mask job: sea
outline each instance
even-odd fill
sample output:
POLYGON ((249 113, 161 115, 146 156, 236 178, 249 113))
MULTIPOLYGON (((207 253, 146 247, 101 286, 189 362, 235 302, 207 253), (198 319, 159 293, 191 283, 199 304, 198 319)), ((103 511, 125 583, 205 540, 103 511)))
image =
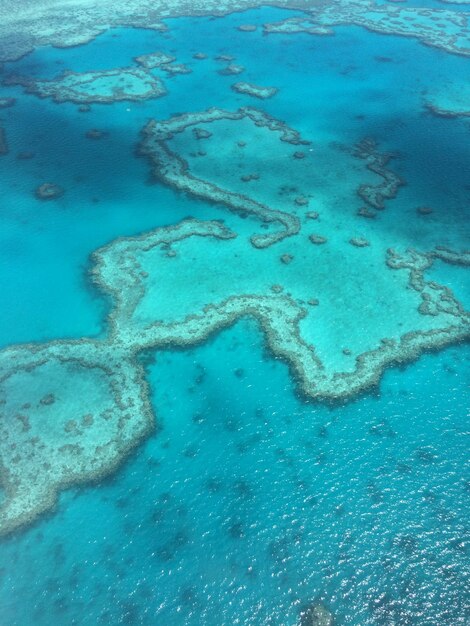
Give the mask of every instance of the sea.
MULTIPOLYGON (((343 401, 315 400, 302 394, 289 366, 270 352, 258 322, 246 317, 197 345, 142 353, 156 428, 107 479, 63 490, 54 509, 0 540, 0 623, 4 626, 134 625, 151 626, 298 626, 307 607, 317 602, 328 608, 337 626, 463 626, 470 623, 468 420, 469 347, 459 344, 424 354, 411 363, 388 366, 378 386, 343 401)), ((89 112, 78 112, 76 103, 55 103, 18 87, 1 86, 0 97, 16 97, 16 105, 0 110, 0 124, 5 130, 10 153, 0 157, 0 216, 1 346, 87 337, 104 338, 108 332, 106 320, 112 304, 90 280, 91 252, 115 240, 174 224, 189 216, 204 220, 220 219, 241 232, 255 231, 258 224, 153 179, 148 161, 137 154, 141 130, 150 118, 162 120, 187 112, 255 106, 303 133, 321 153, 321 146, 351 146, 368 136, 397 157, 390 166, 407 182, 376 218, 375 232, 402 245, 427 250, 440 243, 461 251, 468 247, 470 194, 470 117, 437 117, 423 106, 423 98, 444 84, 468 84, 469 60, 405 37, 378 34, 353 25, 336 26, 332 35, 263 34, 262 25, 302 14, 269 6, 219 17, 180 17, 165 20, 167 32, 138 28, 112 28, 88 43, 70 48, 39 47, 2 71, 51 81, 66 70, 78 73, 134 66, 134 57, 161 49, 192 69, 191 73, 162 78, 168 93, 162 98, 92 105, 89 112), (235 93, 229 86, 237 80, 278 87, 276 96, 260 101, 235 93), (46 181, 58 183, 66 192, 54 201, 38 201, 33 190, 46 181), (246 71, 239 77, 221 74, 220 55, 231 55, 246 71), (108 134, 97 142, 85 137, 90 128, 105 129, 108 134), (432 206, 437 215, 417 217, 416 206, 432 206), (238 25, 257 24, 255 32, 241 32, 238 25), (35 158, 18 159, 18 153, 29 151, 35 158), (199 51, 208 56, 204 61, 192 58, 199 51)), ((470 307, 470 288, 465 268, 436 262, 429 276, 452 289, 464 307, 470 307)), ((339 203, 336 222, 351 220, 351 206, 339 203)), ((348 171, 339 169, 336 193, 348 185, 348 171)), ((420 1, 419 5, 468 11, 462 6, 420 1)))

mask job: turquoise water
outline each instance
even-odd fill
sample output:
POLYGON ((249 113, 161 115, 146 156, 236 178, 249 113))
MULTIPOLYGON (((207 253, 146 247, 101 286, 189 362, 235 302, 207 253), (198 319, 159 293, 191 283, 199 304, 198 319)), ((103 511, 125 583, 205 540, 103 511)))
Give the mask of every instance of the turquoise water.
MULTIPOLYGON (((242 321, 197 348, 144 355, 158 429, 107 482, 62 493, 57 511, 0 543, 0 620, 8 626, 94 624, 294 626, 303 607, 320 598, 332 611, 339 625, 456 625, 468 623, 468 484, 465 437, 468 432, 468 348, 461 346, 423 357, 406 368, 388 370, 378 390, 342 406, 314 403, 298 396, 287 368, 271 357, 254 322, 242 321)), ((58 104, 22 93, 22 88, 1 87, 0 96, 17 96, 16 106, 0 111, 11 153, 1 158, 2 226, 0 234, 2 318, 0 344, 106 335, 104 319, 110 305, 86 277, 91 252, 114 239, 175 223, 189 215, 202 219, 220 219, 243 235, 259 225, 151 181, 148 162, 134 156, 140 130, 151 116, 162 120, 181 111, 256 105, 312 138, 314 151, 335 142, 348 147, 367 135, 377 139, 381 148, 399 154, 392 167, 408 182, 373 222, 376 232, 393 233, 397 245, 429 250, 438 243, 460 250, 468 246, 470 155, 469 120, 432 117, 422 106, 423 94, 445 80, 464 80, 468 74, 468 61, 403 38, 377 35, 355 27, 336 27, 334 37, 264 35, 236 31, 237 24, 276 21, 297 13, 267 8, 215 19, 167 19, 168 34, 136 29, 113 29, 87 45, 69 49, 42 48, 3 69, 49 79, 66 69, 79 72, 133 65, 132 58, 161 48, 191 66, 193 73, 170 78, 159 72, 169 92, 163 99, 95 106, 81 114, 74 104, 58 104), (240 80, 279 87, 277 97, 258 103, 229 89, 236 78, 217 73, 225 65, 212 57, 229 53, 246 69, 240 80), (59 200, 46 203, 35 200, 34 189, 48 179, 67 190, 59 200), (91 128, 105 129, 110 135, 94 142, 84 135, 91 128), (427 218, 416 218, 417 206, 432 206, 436 211, 427 218), (210 55, 206 61, 192 60, 198 50, 210 55), (31 160, 16 158, 24 150, 36 154, 31 160)), ((464 269, 436 263, 429 277, 449 286, 468 309, 470 294, 464 269)), ((344 206, 338 219, 347 222, 357 207, 344 206)), ((338 198, 346 185, 347 173, 338 179, 338 198)))
MULTIPOLYGON (((11 153, 3 158, 0 174, 5 195, 1 241, 4 312, 0 333, 1 344, 100 334, 103 306, 94 293, 84 289, 84 269, 90 252, 118 236, 136 234, 156 226, 170 224, 190 214, 211 219, 215 212, 167 189, 146 186, 149 176, 147 162, 132 158, 140 130, 149 117, 165 118, 183 110, 190 91, 192 111, 214 106, 229 108, 258 104, 247 97, 236 95, 229 88, 235 78, 216 73, 223 64, 209 59, 192 62, 193 73, 164 80, 170 94, 164 98, 136 103, 92 106, 91 112, 76 114, 77 106, 21 95, 16 106, 2 111, 11 153), (33 190, 46 179, 59 179, 68 192, 53 205, 37 202, 33 190), (110 137, 94 142, 83 135, 91 128, 105 128, 110 137), (17 160, 16 154, 30 150, 38 155, 32 160, 17 160)), ((292 14, 287 11, 264 9, 216 20, 190 19, 167 20, 170 30, 166 35, 138 29, 109 31, 88 45, 65 50, 42 48, 4 70, 53 77, 65 67, 76 72, 130 65, 134 56, 163 47, 183 62, 190 62, 193 53, 202 50, 212 56, 229 52, 247 69, 242 79, 280 87, 277 97, 263 102, 264 109, 320 142, 340 141, 348 146, 368 135, 374 136, 384 148, 399 152, 404 158, 393 166, 409 182, 392 206, 406 215, 412 206, 434 203, 445 208, 451 222, 461 221, 461 235, 467 235, 462 213, 468 202, 469 161, 468 121, 436 119, 423 112, 421 92, 452 76, 460 80, 467 75, 467 60, 422 46, 413 41, 368 33, 356 27, 335 28, 336 36, 263 36, 260 31, 246 35, 233 28, 239 23, 275 21, 292 14)), ((412 235, 414 245, 428 247, 433 234, 422 231, 422 223, 412 235)), ((2 93, 20 96, 21 88, 2 88, 2 93)), ((402 236, 406 239, 414 227, 406 222, 402 236)), ((393 218, 392 228, 400 228, 400 219, 393 218)))
POLYGON ((450 349, 439 355, 429 355, 404 370, 387 372, 379 392, 339 408, 306 403, 295 396, 286 367, 268 358, 255 325, 242 322, 208 344, 190 351, 160 354, 148 368, 159 429, 117 475, 98 488, 67 492, 61 499, 57 513, 2 545, 2 601, 5 624, 229 624, 295 624, 299 608, 319 596, 328 602, 341 624, 464 624, 468 586, 468 478, 462 472, 465 463, 468 397, 464 372, 468 365, 469 350, 450 349))

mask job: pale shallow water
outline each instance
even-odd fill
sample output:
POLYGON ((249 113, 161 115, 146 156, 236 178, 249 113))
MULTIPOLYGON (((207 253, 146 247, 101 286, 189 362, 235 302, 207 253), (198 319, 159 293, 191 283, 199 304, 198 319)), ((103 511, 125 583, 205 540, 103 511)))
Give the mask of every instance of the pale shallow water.
MULTIPOLYGON (((422 358, 405 368, 387 371, 378 389, 342 406, 311 402, 298 395, 289 370, 266 351, 260 330, 253 321, 242 320, 200 346, 186 350, 151 353, 144 357, 158 429, 107 482, 62 493, 57 511, 0 543, 0 605, 5 625, 100 624, 295 626, 301 608, 319 598, 331 609, 340 626, 455 625, 468 623, 468 481, 465 436, 468 432, 468 347, 458 346, 422 358)), ((340 26, 331 37, 240 34, 235 25, 279 20, 297 13, 266 8, 215 20, 182 18, 167 21, 169 33, 161 34, 141 29, 113 29, 87 45, 69 49, 42 48, 4 69, 50 79, 66 68, 78 72, 129 66, 137 55, 164 49, 192 67, 194 73, 164 79, 169 94, 159 100, 93 106, 89 113, 78 113, 76 104, 58 104, 22 93, 22 88, 1 88, 0 96, 17 96, 16 106, 0 111, 11 154, 1 157, 2 225, 0 236, 2 318, 0 344, 104 335, 109 304, 86 277, 91 252, 114 239, 175 223, 189 215, 202 219, 220 219, 244 237, 259 230, 259 224, 150 181, 149 163, 134 156, 140 130, 150 117, 164 119, 179 112, 256 105, 312 139, 315 152, 335 160, 337 193, 330 183, 317 193, 337 210, 328 227, 357 232, 359 200, 343 203, 356 174, 345 171, 350 161, 336 144, 350 146, 368 135, 398 155, 392 166, 408 183, 376 218, 359 225, 380 244, 428 250, 440 243, 462 251, 467 246, 470 167, 469 120, 432 117, 422 106, 423 93, 446 80, 463 80, 468 74, 468 60, 402 38, 376 35, 355 27, 340 26), (246 70, 239 79, 280 88, 275 98, 259 102, 234 93, 229 87, 238 77, 220 75, 214 55, 231 53, 246 70), (55 202, 40 203, 33 190, 48 178, 61 184, 67 192, 55 202), (84 137, 89 128, 104 128, 110 135, 96 142, 84 137), (417 217, 417 206, 433 206, 433 215, 417 217), (15 159, 22 150, 36 153, 32 160, 15 159), (209 55, 207 61, 192 60, 198 50, 209 55)), ((428 277, 452 288, 464 307, 470 302, 466 269, 437 262, 428 277)))

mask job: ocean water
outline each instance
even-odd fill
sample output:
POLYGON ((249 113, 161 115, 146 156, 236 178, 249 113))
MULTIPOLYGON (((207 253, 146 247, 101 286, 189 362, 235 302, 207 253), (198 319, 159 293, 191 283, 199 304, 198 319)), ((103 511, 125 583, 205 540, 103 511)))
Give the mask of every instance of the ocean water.
MULTIPOLYGON (((63 491, 55 510, 0 541, 0 623, 10 626, 88 624, 295 626, 302 609, 317 600, 325 604, 341 626, 454 626, 469 623, 468 498, 468 347, 459 345, 426 355, 406 367, 387 369, 379 387, 343 404, 315 402, 301 395, 289 369, 266 349, 261 329, 253 320, 244 319, 198 346, 182 350, 157 350, 142 355, 157 429, 106 481, 63 491)), ((193 73, 171 77, 156 69, 169 93, 155 100, 92 105, 89 112, 78 112, 76 104, 59 104, 24 93, 22 87, 0 87, 0 96, 16 96, 15 106, 0 111, 10 151, 0 158, 2 195, 0 240, 1 306, 0 345, 108 335, 106 316, 112 303, 89 280, 90 253, 119 237, 136 235, 186 218, 220 219, 244 240, 260 229, 259 221, 229 213, 224 207, 191 197, 152 179, 149 162, 135 153, 145 122, 214 106, 230 110, 255 105, 294 128, 312 142, 312 176, 305 188, 312 192, 309 209, 324 211, 321 223, 315 226, 347 252, 344 233, 371 239, 371 263, 389 247, 429 250, 440 244, 462 252, 468 245, 470 162, 469 119, 433 117, 423 106, 425 95, 443 83, 468 81, 468 60, 404 38, 378 35, 353 26, 337 27, 333 36, 271 35, 238 32, 239 24, 277 21, 299 13, 266 7, 221 18, 181 18, 166 20, 168 33, 123 28, 110 30, 86 45, 68 49, 40 48, 2 70, 51 80, 65 69, 77 72, 133 66, 133 57, 162 49, 191 67, 193 73), (348 149, 365 137, 374 137, 380 150, 396 154, 390 165, 407 183, 373 220, 356 217, 362 202, 354 193, 358 183, 375 180, 362 163, 355 165, 348 149), (258 100, 232 92, 230 85, 240 80, 280 89, 273 99, 258 100), (37 201, 33 190, 47 180, 61 185, 66 193, 54 202, 37 201), (238 76, 220 75, 219 54, 231 54, 246 70, 238 76), (109 133, 98 141, 84 136, 93 127, 109 133), (433 207, 430 216, 416 214, 419 206, 433 207), (19 152, 34 152, 34 158, 18 159, 19 152), (209 55, 205 60, 192 59, 198 51, 209 55)), ((468 269, 436 261, 426 277, 451 288, 463 307, 470 307, 468 269)), ((332 292, 358 283, 358 268, 351 264, 329 276, 332 292)), ((320 320, 358 328, 361 309, 332 316, 334 306, 320 320)), ((234 184, 233 164, 227 156, 215 173, 219 183, 234 184)), ((276 198, 271 184, 252 189, 263 200, 276 198)), ((330 336, 317 339, 325 360, 331 357, 330 336)), ((388 320, 369 318, 377 337, 388 320)), ((377 282, 366 286, 377 298, 384 299, 377 282)), ((293 250, 288 240, 279 245, 279 255, 293 250)), ((162 308, 172 309, 170 290, 162 308)), ((361 329, 354 340, 359 347, 365 331, 361 329)))
POLYGON ((437 355, 429 355, 404 370, 388 371, 378 392, 341 407, 308 403, 296 396, 286 367, 267 356, 256 325, 243 321, 205 345, 190 351, 160 353, 147 364, 159 429, 114 477, 99 487, 69 491, 61 497, 58 511, 2 545, 2 604, 5 623, 14 624, 229 624, 295 624, 299 609, 320 596, 330 605, 340 624, 465 624, 468 586, 468 479, 462 471, 466 460, 467 397, 465 370, 468 366, 468 350, 454 348, 437 355))

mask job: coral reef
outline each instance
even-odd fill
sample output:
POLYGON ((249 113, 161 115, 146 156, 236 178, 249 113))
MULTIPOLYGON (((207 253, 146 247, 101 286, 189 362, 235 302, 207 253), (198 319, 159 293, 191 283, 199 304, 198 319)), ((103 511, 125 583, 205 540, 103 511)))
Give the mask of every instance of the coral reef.
POLYGON ((417 208, 417 213, 424 216, 425 215, 429 215, 433 213, 433 209, 430 207, 426 206, 422 206, 417 208))
POLYGON ((147 69, 151 69, 163 66, 164 65, 172 63, 177 59, 173 56, 161 51, 156 51, 156 52, 144 55, 139 56, 134 59, 140 65, 147 69))
POLYGON ((448 9, 405 7, 373 4, 367 0, 334 0, 309 9, 306 17, 291 17, 279 22, 264 24, 264 32, 268 34, 278 33, 287 34, 306 32, 315 35, 329 35, 333 33, 332 27, 342 25, 352 25, 361 26, 371 31, 383 34, 396 35, 414 38, 426 45, 435 47, 450 53, 470 57, 470 31, 468 14, 448 9))
POLYGON ((470 117, 470 81, 461 81, 457 83, 449 82, 439 87, 439 89, 433 90, 424 97, 424 107, 433 114, 439 117, 451 118, 466 117, 470 117))
POLYGON ((212 133, 209 131, 205 129, 195 127, 197 128, 193 128, 193 133, 197 140, 198 139, 207 139, 211 137, 212 133))
POLYGON ((139 148, 139 153, 150 158, 154 174, 158 179, 175 188, 212 202, 226 206, 232 211, 254 215, 264 222, 277 222, 283 225, 284 230, 266 234, 254 235, 250 238, 254 247, 263 248, 271 245, 287 236, 296 234, 301 227, 296 215, 272 209, 243 195, 222 189, 216 185, 193 176, 190 172, 187 162, 169 148, 168 143, 175 134, 200 124, 207 124, 219 120, 236 120, 248 119, 257 126, 279 134, 280 140, 295 145, 309 142, 302 140, 298 132, 288 127, 282 122, 259 110, 249 107, 243 107, 234 112, 214 108, 198 113, 189 113, 171 118, 165 121, 150 121, 143 130, 143 139, 139 148))
POLYGON ((375 218, 377 213, 373 210, 367 207, 362 207, 357 211, 357 215, 362 217, 369 218, 375 218))
MULTIPOLYGON (((0 61, 16 60, 41 44, 61 47, 83 45, 111 27, 126 26, 149 28, 160 32, 168 29, 160 20, 169 17, 207 15, 224 15, 237 11, 263 5, 259 0, 236 0, 232 2, 176 0, 165 2, 161 0, 144 0, 91 3, 87 0, 74 0, 74 19, 70 13, 70 4, 65 0, 55 0, 46 7, 38 2, 26 12, 18 5, 7 4, 7 8, 0 6, 0 61), (12 32, 22 32, 22 37, 12 36, 12 32)), ((433 9, 371 4, 369 0, 329 0, 312 4, 311 0, 272 0, 274 6, 305 11, 305 17, 291 18, 264 26, 265 33, 286 33, 305 32, 322 35, 330 34, 334 25, 354 24, 380 33, 413 37, 425 44, 435 46, 451 53, 470 55, 468 20, 467 14, 447 9, 433 9)))
MULTIPOLYGON (((319 358, 314 347, 303 339, 301 322, 308 312, 277 284, 268 286, 265 294, 234 295, 174 321, 159 320, 159 311, 155 309, 152 322, 140 322, 136 312, 147 293, 162 258, 158 251, 181 245, 195 237, 229 243, 237 236, 219 222, 206 222, 190 219, 173 226, 158 229, 140 236, 118 239, 92 254, 92 278, 99 288, 110 296, 113 306, 108 318, 108 334, 101 340, 59 340, 44 344, 13 346, 0 352, 0 479, 6 495, 0 509, 0 533, 5 534, 31 522, 54 506, 59 491, 71 485, 99 479, 115 469, 152 429, 154 421, 142 367, 136 357, 141 351, 191 345, 205 340, 213 333, 232 324, 241 317, 251 316, 259 322, 271 352, 288 363, 302 392, 311 398, 340 400, 353 396, 376 384, 386 366, 415 359, 422 351, 441 347, 470 337, 469 317, 449 289, 426 279, 424 274, 436 258, 452 263, 470 265, 470 252, 457 253, 446 248, 437 248, 429 253, 388 251, 387 263, 390 270, 408 271, 408 286, 421 296, 420 314, 443 320, 432 330, 408 332, 398 339, 383 339, 380 346, 356 356, 354 370, 346 372, 329 371, 319 358)), ((318 305, 318 299, 310 299, 310 305, 318 305)))
POLYGON ((217 72, 221 75, 237 75, 243 72, 244 72, 245 68, 242 66, 237 64, 231 63, 229 65, 222 69, 217 72))
POLYGON ((470 251, 464 251, 460 253, 453 251, 444 246, 436 246, 431 254, 432 258, 436 258, 444 261, 449 264, 458 265, 466 267, 470 266, 470 251))
POLYGON ((258 173, 253 173, 249 174, 246 174, 241 176, 240 179, 244 182, 249 182, 253 180, 259 180, 260 177, 258 173))
POLYGON ((7 108, 8 108, 14 105, 16 101, 16 99, 12 97, 3 97, 1 98, 0 99, 0 109, 7 108))
POLYGON ((257 30, 257 26, 254 24, 242 24, 237 27, 238 29, 239 30, 243 32, 253 32, 257 30))
MULTIPOLYGON (((395 173, 386 167, 391 159, 395 155, 388 153, 382 154, 377 151, 376 147, 376 143, 373 139, 365 138, 355 146, 353 152, 354 156, 365 160, 367 164, 368 169, 382 177, 383 181, 376 185, 362 184, 357 191, 358 195, 369 205, 375 209, 383 209, 385 206, 385 201, 394 198, 397 194, 399 187, 405 184, 403 180, 395 173)), ((366 216, 371 217, 368 213, 366 216)), ((365 215, 362 211, 361 215, 365 215)))
POLYGON ((10 348, 0 354, 0 392, 2 418, 0 422, 0 480, 6 496, 0 511, 0 533, 5 534, 31 521, 54 506, 58 491, 70 485, 99 479, 110 472, 153 429, 153 420, 142 370, 135 359, 130 360, 131 354, 122 352, 116 345, 111 348, 84 340, 75 342, 59 342, 41 346, 23 346, 10 348))
POLYGON ((439 117, 449 118, 466 117, 470 117, 470 106, 465 106, 465 108, 443 108, 432 102, 428 101, 424 103, 426 107, 430 112, 439 117))
MULTIPOLYGON (((258 127, 264 127, 273 132, 278 132, 280 136, 280 140, 295 145, 309 145, 310 142, 302 138, 299 132, 289 127, 283 122, 274 118, 265 112, 253 107, 242 107, 236 111, 229 111, 215 107, 213 107, 201 112, 191 112, 181 115, 173 117, 165 121, 151 122, 150 126, 153 130, 153 133, 161 140, 170 140, 174 133, 182 132, 185 128, 190 127, 196 124, 207 123, 214 121, 225 119, 230 120, 240 120, 246 118, 250 120, 258 127)), ((144 134, 148 133, 148 127, 145 127, 144 134)))
POLYGON ((64 193, 63 188, 56 184, 47 182, 42 184, 35 190, 35 194, 38 199, 43 200, 48 200, 55 199, 61 197, 64 193))
POLYGON ((354 237, 349 240, 350 244, 356 247, 362 248, 363 247, 368 247, 370 244, 368 240, 364 238, 360 237, 354 237))
POLYGON ((304 392, 311 397, 324 398, 347 398, 378 382, 385 365, 395 362, 405 362, 417 356, 422 350, 468 337, 470 329, 470 318, 448 288, 438 286, 423 275, 432 265, 434 257, 446 261, 449 256, 453 263, 468 265, 470 257, 468 252, 458 253, 441 248, 427 254, 411 250, 402 253, 390 249, 386 261, 391 270, 408 270, 409 286, 420 293, 423 301, 423 293, 429 293, 434 306, 440 310, 446 323, 450 321, 451 325, 429 331, 407 333, 398 340, 384 339, 380 347, 360 355, 356 360, 356 369, 352 372, 329 373, 315 354, 315 350, 302 339, 299 324, 307 313, 288 296, 248 295, 232 296, 216 305, 212 304, 204 306, 201 312, 168 324, 157 322, 138 328, 128 323, 139 302, 146 295, 145 279, 140 273, 143 267, 144 256, 163 243, 168 244, 196 235, 230 241, 236 235, 218 222, 200 222, 196 220, 187 220, 174 227, 162 228, 135 238, 121 239, 96 252, 92 258, 96 265, 92 275, 100 287, 107 290, 117 304, 109 319, 115 337, 119 335, 121 343, 137 342, 141 349, 164 345, 190 345, 205 338, 216 329, 231 323, 240 315, 252 315, 259 320, 267 338, 267 342, 274 354, 281 356, 291 365, 304 392))
POLYGON ((436 316, 442 313, 454 316, 468 324, 470 320, 470 315, 465 312, 463 308, 450 289, 431 281, 425 281, 424 272, 432 266, 435 258, 451 264, 466 266, 470 266, 470 251, 465 251, 459 254, 442 247, 434 250, 427 254, 421 253, 413 249, 409 249, 404 253, 400 253, 393 249, 388 249, 387 265, 393 269, 409 269, 409 286, 420 294, 422 301, 419 307, 419 313, 436 316))
POLYGON ((327 238, 323 236, 316 234, 311 234, 310 236, 309 234, 309 239, 311 242, 311 243, 319 245, 321 244, 325 244, 327 242, 327 238))
POLYGON ((166 91, 160 79, 141 68, 118 68, 111 70, 94 71, 82 73, 66 72, 54 80, 41 80, 13 74, 6 77, 3 81, 5 85, 20 85, 24 87, 26 92, 34 94, 42 98, 50 98, 57 103, 72 102, 85 105, 92 103, 110 103, 122 101, 138 101, 163 96, 166 91))
POLYGON ((244 82, 237 82, 231 86, 232 90, 238 93, 252 96, 261 99, 265 99, 273 97, 278 91, 278 89, 274 87, 263 87, 252 83, 244 82))
MULTIPOLYGON (((204 128, 219 120, 235 125, 240 121, 293 146, 307 144, 296 131, 259 110, 247 107, 232 112, 214 108, 149 122, 143 130, 139 152, 150 160, 154 174, 165 184, 245 216, 250 215, 262 221, 265 228, 274 223, 283 228, 250 237, 255 250, 219 221, 203 222, 191 219, 135 237, 119 238, 92 254, 91 278, 112 303, 105 336, 101 339, 59 340, 43 344, 15 346, 0 351, 0 482, 5 494, 0 505, 0 535, 11 532, 52 509, 62 488, 102 478, 112 472, 155 427, 144 371, 138 357, 145 351, 191 346, 248 315, 258 321, 272 355, 287 362, 303 395, 320 400, 343 401, 377 384, 385 368, 417 358, 422 352, 467 339, 470 335, 469 315, 450 289, 425 277, 435 260, 470 267, 470 254, 438 246, 430 252, 389 249, 384 264, 377 239, 369 251, 359 252, 344 244, 354 227, 340 238, 332 231, 329 245, 297 247, 300 218, 195 176, 171 143, 174 136, 186 131, 210 152, 212 133, 204 128), (351 335, 338 344, 340 353, 349 357, 346 371, 333 368, 316 340, 326 332, 325 319, 334 306, 316 283, 300 295, 293 290, 292 274, 298 283, 307 265, 332 263, 338 240, 351 258, 366 259, 375 254, 394 288, 415 303, 416 325, 384 336, 380 343, 358 350, 351 335), (200 249, 207 275, 214 266, 221 273, 228 260, 240 261, 245 251, 241 244, 233 258, 224 256, 224 249, 242 240, 249 253, 253 278, 245 291, 223 279, 229 291, 220 295, 209 281, 198 287, 203 304, 185 300, 188 288, 180 271, 182 262, 199 263, 192 251, 200 249), (182 304, 180 316, 170 320, 157 296, 164 281, 171 281, 175 300, 182 304), (258 260, 271 254, 275 261, 264 284, 258 276, 258 260), (288 236, 293 238, 273 250, 265 249, 288 236), (194 239, 208 245, 190 248, 194 239)), ((6 80, 42 97, 78 103, 83 111, 89 110, 89 104, 152 98, 165 93, 160 81, 147 70, 158 67, 170 74, 187 73, 191 69, 158 52, 136 58, 141 67, 79 74, 69 72, 52 81, 12 76, 6 80)), ((460 34, 450 43, 448 27, 438 35, 433 11, 377 6, 361 1, 325 2, 315 7, 301 0, 289 4, 309 10, 307 17, 289 19, 269 32, 289 32, 298 29, 325 35, 333 25, 353 16, 352 22, 380 32, 398 32, 458 54, 466 54, 460 34), (412 22, 416 14, 430 22, 426 28, 412 22), (409 35, 408 21, 418 34, 409 35)), ((353 151, 380 180, 379 185, 361 184, 357 194, 368 204, 357 212, 364 217, 374 217, 404 182, 386 167, 392 155, 378 153, 374 142, 366 138, 353 151)), ((39 22, 35 32, 17 43, 1 40, 6 56, 38 43, 80 43, 110 23, 96 19, 105 9, 95 8, 93 24, 85 14, 75 31, 53 19, 49 31, 39 22)), ((181 2, 161 8, 158 0, 147 13, 133 14, 136 23, 159 30, 162 24, 155 20, 183 8, 181 2)), ((318 602, 302 612, 302 624, 332 625, 334 617, 318 602)), ((267 179, 260 176, 250 161, 240 177, 253 192, 267 179)), ((52 183, 45 183, 36 190, 37 197, 46 200, 61 196, 64 190, 52 183)), ((255 140, 242 141, 235 131, 234 153, 248 155, 257 148, 255 140)), ((295 169, 307 164, 306 153, 288 148, 287 162, 295 169)), ((309 195, 292 185, 288 205, 307 206, 309 195)), ((187 13, 214 11, 210 2, 184 5, 187 13)), ((356 292, 345 294, 344 307, 353 318, 356 292)), ((116 2, 116 24, 132 11, 116 2)), ((216 13, 251 4, 242 0, 234 5, 217 5, 216 13)), ((222 54, 218 60, 229 63, 230 73, 239 73, 231 57, 222 54)), ((366 247, 370 243, 363 237, 350 238, 351 246, 366 247)), ((329 215, 318 193, 326 235, 329 215)), ((327 238, 314 233, 308 237, 313 244, 325 244, 327 238)), ((466 33, 463 18, 454 22, 454 32, 466 33)), ((104 137, 103 131, 92 129, 85 134, 92 139, 104 137)), ((302 218, 318 219, 319 213, 298 211, 302 218)), ((237 82, 259 91, 274 89, 237 82)), ((239 29, 251 32, 257 27, 247 24, 239 29)), ((371 320, 364 311, 364 332, 371 320)), ((445 21, 454 11, 447 11, 438 18, 445 21)), ((193 58, 207 58, 201 52, 193 58)), ((143 1, 125 4, 144 5, 143 1)))
POLYGON ((167 74, 171 76, 181 74, 188 74, 192 72, 192 69, 188 66, 184 64, 178 63, 180 64, 172 63, 167 63, 162 66, 162 68, 167 74))
POLYGON ((104 131, 97 129, 89 129, 91 130, 87 131, 85 136, 90 139, 101 139, 107 136, 109 134, 105 131, 104 131))
POLYGON ((319 602, 316 602, 301 612, 300 619, 300 626, 333 626, 334 621, 332 613, 327 609, 325 605, 319 602))

